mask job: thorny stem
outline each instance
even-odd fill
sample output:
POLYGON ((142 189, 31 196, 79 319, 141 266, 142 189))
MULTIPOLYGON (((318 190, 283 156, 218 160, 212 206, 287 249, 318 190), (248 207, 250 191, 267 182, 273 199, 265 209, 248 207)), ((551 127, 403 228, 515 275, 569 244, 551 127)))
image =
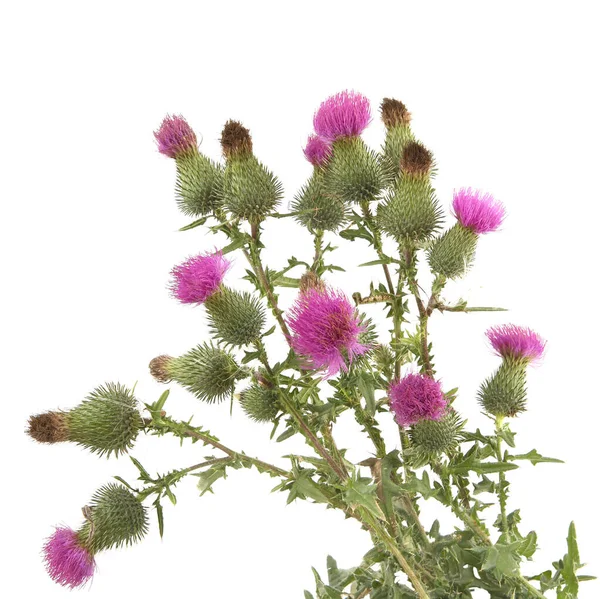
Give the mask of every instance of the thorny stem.
MULTIPOLYGON (((498 496, 501 513, 502 529, 504 533, 508 533, 508 525, 506 509, 507 500, 506 487, 507 486, 505 472, 499 472, 498 496)), ((504 460, 502 454, 502 439, 501 437, 503 417, 497 416, 495 421, 496 427, 496 456, 499 462, 503 462, 504 460)))
POLYGON ((314 241, 315 253, 311 270, 312 271, 318 274, 321 274, 323 267, 323 241, 324 233, 322 230, 314 231, 314 241))

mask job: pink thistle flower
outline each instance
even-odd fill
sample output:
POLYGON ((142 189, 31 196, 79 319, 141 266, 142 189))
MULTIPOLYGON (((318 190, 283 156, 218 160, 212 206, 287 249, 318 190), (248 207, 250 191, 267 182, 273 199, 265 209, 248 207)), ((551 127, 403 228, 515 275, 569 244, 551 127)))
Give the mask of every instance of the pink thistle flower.
POLYGON ((322 103, 314 116, 313 121, 315 132, 320 136, 326 139, 333 140, 343 137, 358 137, 371 121, 371 113, 369 100, 364 96, 354 91, 344 91, 330 97, 322 103))
POLYGON ((463 188, 454 191, 452 207, 454 215, 463 226, 470 229, 477 234, 481 234, 491 232, 497 230, 502 223, 505 217, 505 210, 503 205, 495 199, 491 194, 469 188, 463 188))
POLYGON ((225 274, 231 265, 231 262, 225 259, 221 251, 210 254, 202 254, 190 258, 171 270, 172 279, 170 287, 174 297, 182 303, 202 304, 219 289, 225 274))
POLYGON ((446 412, 447 402, 443 393, 440 382, 421 374, 408 374, 401 379, 393 382, 390 386, 388 392, 391 408, 399 425, 403 427, 410 426, 422 420, 440 420, 446 412))
POLYGON ((527 362, 534 362, 541 359, 545 349, 546 341, 541 338, 538 334, 529 328, 522 327, 512 324, 508 324, 490 328, 486 333, 486 335, 496 353, 502 357, 517 360, 523 360, 527 362))
POLYGON ((290 310, 291 314, 288 323, 292 331, 291 344, 296 353, 307 358, 311 369, 326 369, 326 379, 335 375, 341 370, 347 371, 346 359, 350 364, 354 357, 361 355, 368 350, 368 346, 359 342, 359 335, 365 331, 365 327, 361 325, 357 312, 343 293, 324 287, 315 287, 302 292, 290 310))
POLYGON ((315 166, 323 166, 331 156, 331 145, 330 141, 321 137, 312 134, 308 139, 306 146, 304 150, 304 154, 308 161, 315 166))
POLYGON ((86 548, 81 545, 76 532, 67 527, 56 528, 53 535, 49 537, 43 549, 44 559, 48 573, 52 579, 60 585, 75 588, 81 587, 94 575, 95 563, 93 556, 86 548))
POLYGON ((196 135, 185 119, 179 115, 167 115, 162 122, 158 130, 153 133, 156 140, 159 152, 171 158, 175 158, 182 153, 193 149, 197 147, 197 139, 196 135))

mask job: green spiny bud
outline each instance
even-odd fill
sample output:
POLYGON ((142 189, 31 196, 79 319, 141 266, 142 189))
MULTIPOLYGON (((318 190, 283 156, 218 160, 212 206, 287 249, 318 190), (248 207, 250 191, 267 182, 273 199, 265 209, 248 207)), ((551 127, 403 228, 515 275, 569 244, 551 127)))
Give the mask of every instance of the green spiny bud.
POLYGON ((156 379, 162 382, 170 380, 174 380, 190 391, 199 399, 210 403, 221 401, 227 396, 232 394, 236 380, 245 376, 231 355, 220 348, 205 344, 200 345, 179 357, 160 356, 152 361, 150 366, 152 373, 158 372, 160 376, 156 379))
POLYGON ((393 188, 386 198, 385 202, 378 207, 377 219, 382 229, 397 240, 407 239, 418 242, 426 241, 439 229, 442 218, 442 212, 428 177, 401 176, 396 182, 393 188))
POLYGON ((495 373, 482 384, 478 394, 479 402, 487 413, 499 417, 512 417, 526 410, 526 373, 527 361, 504 358, 502 364, 495 373))
POLYGON ((446 414, 439 420, 433 420, 423 419, 412 425, 409 431, 409 436, 411 443, 409 454, 411 465, 416 468, 437 460, 442 454, 450 452, 459 444, 459 433, 464 423, 453 409, 449 408, 446 414))
POLYGON ((434 241, 428 252, 428 259, 432 271, 451 279, 458 278, 466 273, 473 261, 477 243, 477 234, 470 229, 463 226, 459 223, 457 223, 434 241))
POLYGON ((301 188, 292 205, 292 210, 298 213, 295 217, 298 222, 312 231, 326 230, 331 231, 337 231, 347 218, 347 205, 340 198, 328 196, 325 192, 324 183, 324 170, 320 167, 316 167, 313 174, 305 185, 301 188))
POLYGON ((241 293, 222 286, 206 300, 205 304, 214 336, 227 344, 238 346, 248 345, 259 338, 265 323, 265 312, 258 299, 246 292, 241 293))
POLYGON ((392 182, 400 175, 400 164, 404 149, 409 142, 414 141, 414 137, 410 127, 410 114, 403 103, 395 99, 385 98, 380 107, 382 119, 387 130, 386 137, 382 153, 381 163, 386 181, 392 182))
POLYGON ((93 554, 110 548, 130 545, 142 539, 148 531, 148 521, 145 508, 135 495, 122 485, 109 483, 98 490, 93 496, 89 506, 83 509, 86 521, 78 533, 81 542, 93 554))
POLYGON ((381 167, 375 153, 368 149, 361 137, 343 137, 333 142, 332 155, 325 167, 324 187, 326 197, 335 198, 347 203, 376 200, 383 186, 383 178, 381 167))
POLYGON ((248 417, 258 422, 270 422, 276 417, 279 411, 278 396, 278 391, 275 389, 255 384, 245 390, 240 395, 240 401, 242 408, 248 417))
POLYGON ((217 207, 220 200, 223 174, 222 167, 212 161, 194 148, 189 151, 178 154, 175 159, 177 168, 176 197, 178 205, 181 211, 188 216, 197 217, 209 214, 217 207))
POLYGON ((229 121, 225 126, 222 133, 221 144, 227 163, 224 173, 221 193, 223 206, 235 217, 246 220, 253 224, 261 222, 279 203, 282 197, 282 187, 277 178, 264 166, 258 161, 252 153, 252 141, 248 130, 236 121, 229 121))
POLYGON ((110 456, 112 452, 117 456, 128 451, 132 446, 143 424, 138 408, 138 404, 131 391, 118 383, 108 383, 97 388, 80 404, 70 411, 50 412, 30 417, 28 432, 31 437, 40 442, 51 443, 71 441, 89 449, 94 453, 110 456))

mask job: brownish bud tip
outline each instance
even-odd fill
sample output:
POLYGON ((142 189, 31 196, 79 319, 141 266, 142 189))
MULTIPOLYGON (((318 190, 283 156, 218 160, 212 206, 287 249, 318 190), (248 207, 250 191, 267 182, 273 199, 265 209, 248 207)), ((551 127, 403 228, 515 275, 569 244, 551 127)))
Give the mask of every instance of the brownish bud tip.
POLYGON ((162 383, 166 383, 171 382, 172 378, 169 373, 168 369, 168 365, 172 358, 171 356, 165 355, 161 355, 151 360, 149 364, 149 368, 152 375, 157 381, 162 383))
POLYGON ((247 154, 252 153, 252 139, 249 130, 237 121, 229 120, 224 127, 220 138, 223 154, 227 158, 236 154, 247 154))
POLYGON ((55 412, 47 412, 42 414, 34 415, 29 418, 27 433, 35 440, 41 443, 53 443, 68 441, 68 425, 65 413, 55 412))
POLYGON ((301 292, 305 292, 309 290, 314 289, 323 290, 325 287, 325 285, 321 278, 315 273, 311 270, 307 271, 301 276, 299 286, 301 292))
POLYGON ((399 125, 405 125, 410 124, 411 116, 404 104, 398 100, 390 98, 384 98, 380 106, 382 120, 387 129, 399 125))
POLYGON ((403 152, 400 163, 401 171, 406 174, 417 175, 423 175, 429 173, 433 163, 433 156, 421 143, 412 141, 408 143, 404 149, 403 152))

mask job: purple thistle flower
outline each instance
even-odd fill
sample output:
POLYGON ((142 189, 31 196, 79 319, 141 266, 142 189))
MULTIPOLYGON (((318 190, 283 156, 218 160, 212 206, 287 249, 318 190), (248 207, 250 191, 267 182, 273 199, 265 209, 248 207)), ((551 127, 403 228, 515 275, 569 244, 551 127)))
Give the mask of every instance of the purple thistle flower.
POLYGON ((370 103, 366 97, 356 92, 350 91, 343 91, 330 97, 321 104, 313 119, 314 129, 317 134, 326 139, 333 140, 343 137, 358 137, 371 121, 370 103))
POLYGON ((490 328, 486 334, 493 348, 500 357, 531 362, 539 360, 542 356, 544 352, 546 343, 538 334, 531 329, 511 324, 507 324, 490 328))
POLYGON ((81 587, 93 576, 95 568, 95 562, 92 554, 81 545, 76 532, 67 527, 56 528, 53 535, 49 537, 43 549, 44 559, 48 573, 52 579, 60 585, 75 588, 81 587))
POLYGON ((311 135, 308 139, 306 146, 304 150, 304 154, 308 161, 315 166, 323 166, 327 161, 331 155, 331 145, 330 141, 316 135, 311 135))
POLYGON ((217 291, 221 284, 225 274, 231 265, 231 262, 225 259, 221 251, 210 254, 202 254, 190 258, 172 269, 171 274, 173 278, 170 286, 173 296, 182 303, 193 303, 200 304, 205 302, 211 295, 217 291))
POLYGON ((452 206, 454 215, 463 226, 470 229, 477 234, 481 234, 491 232, 497 230, 502 223, 505 217, 505 210, 503 205, 499 202, 495 200, 491 194, 469 188, 463 188, 454 191, 454 194, 452 206))
POLYGON ((162 122, 158 130, 153 133, 156 140, 159 152, 171 158, 175 158, 182 153, 193 149, 197 147, 197 139, 196 135, 185 119, 180 115, 167 115, 162 122))
POLYGON ((440 382, 421 374, 408 374, 401 379, 393 382, 390 386, 388 392, 391 407, 398 424, 403 427, 410 426, 422 420, 440 420, 446 412, 447 402, 443 393, 440 382))
POLYGON ((296 353, 307 358, 311 368, 317 369, 326 368, 326 378, 336 375, 340 370, 347 371, 346 359, 350 364, 354 357, 361 355, 368 350, 368 346, 360 343, 358 337, 366 329, 361 324, 355 309, 343 293, 324 287, 318 287, 302 291, 290 311, 291 315, 288 322, 292 332, 291 345, 296 353))

